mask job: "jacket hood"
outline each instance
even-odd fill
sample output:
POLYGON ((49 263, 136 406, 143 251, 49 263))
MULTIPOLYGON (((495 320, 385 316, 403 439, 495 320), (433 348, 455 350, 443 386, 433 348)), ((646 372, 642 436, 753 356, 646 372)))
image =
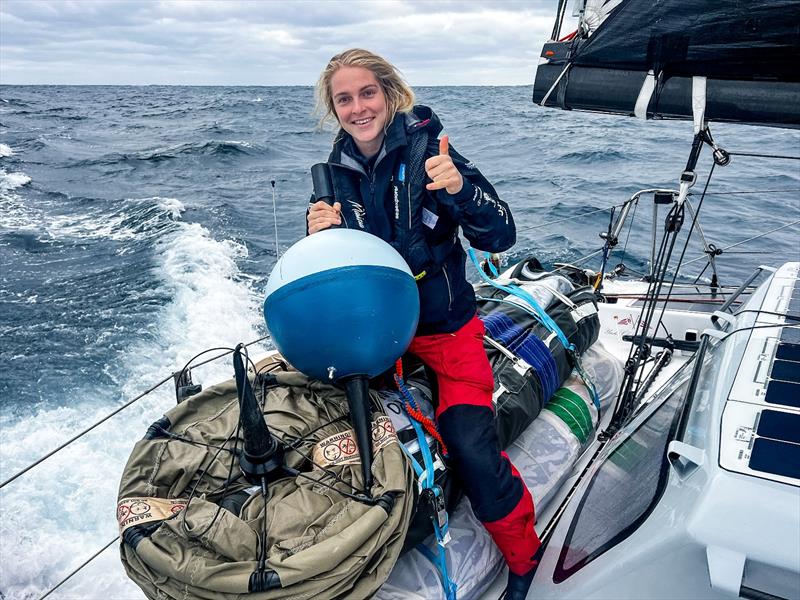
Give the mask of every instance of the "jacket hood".
POLYGON ((430 137, 437 137, 443 128, 442 124, 438 117, 432 109, 423 105, 415 105, 410 113, 398 113, 398 116, 402 114, 405 116, 406 124, 406 131, 410 132, 420 128, 426 128, 430 137))

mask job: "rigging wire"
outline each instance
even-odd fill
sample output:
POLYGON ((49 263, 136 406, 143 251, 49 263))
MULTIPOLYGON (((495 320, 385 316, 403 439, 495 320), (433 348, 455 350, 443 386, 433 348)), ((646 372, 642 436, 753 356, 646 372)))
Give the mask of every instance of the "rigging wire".
POLYGON ((800 315, 787 313, 783 313, 758 309, 742 309, 732 314, 732 316, 737 316, 741 314, 750 313, 762 314, 767 315, 783 317, 786 319, 796 321, 800 321, 800 315))
MULTIPOLYGON (((715 257, 723 253, 714 244, 709 242, 699 221, 699 209, 705 197, 704 193, 700 198, 697 215, 696 215, 688 198, 685 202, 688 209, 693 218, 692 225, 692 229, 696 225, 699 234, 706 254, 708 258, 708 262, 703 271, 704 272, 709 265, 712 271, 711 285, 713 289, 719 286, 718 277, 718 272, 716 266, 715 257)), ((688 244, 692 231, 691 229, 676 269, 675 275, 677 275, 688 244)), ((704 189, 706 192, 711 174, 709 174, 709 178, 704 189)), ((695 282, 700 279, 698 277, 695 282)))
POLYGON ((563 218, 541 224, 524 227, 517 227, 518 232, 538 229, 551 226, 560 223, 578 219, 583 217, 621 207, 626 203, 622 202, 616 204, 582 213, 568 217, 563 218))
MULTIPOLYGON (((800 219, 798 219, 758 235, 757 235, 719 249, 723 252, 735 247, 736 247, 778 231, 795 225, 800 224, 800 219)), ((709 258, 705 255, 693 259, 683 263, 684 267, 697 261, 709 258)))
MULTIPOLYGON (((732 195, 753 194, 783 193, 795 193, 800 192, 800 188, 796 189, 788 189, 766 190, 733 191, 726 191, 708 192, 707 195, 712 196, 732 195)), ((686 196, 695 196, 696 194, 691 192, 686 196)))
POLYGON ((722 337, 720 339, 721 342, 726 340, 735 334, 742 332, 760 329, 765 329, 769 328, 782 327, 790 329, 800 329, 800 324, 792 324, 780 323, 778 324, 756 325, 732 330, 722 337))
MULTIPOLYGON (((685 194, 696 179, 695 170, 697 161, 704 144, 714 145, 707 127, 695 134, 685 169, 681 177, 682 199, 675 200, 667 215, 658 251, 653 253, 651 274, 642 309, 637 318, 634 330, 643 332, 637 344, 631 344, 628 356, 625 362, 623 381, 617 396, 616 405, 612 419, 606 431, 601 435, 606 438, 616 432, 628 418, 634 407, 637 399, 644 390, 642 386, 647 384, 644 374, 646 359, 651 355, 651 345, 646 342, 647 335, 658 307, 656 298, 660 297, 671 258, 683 225, 685 214, 685 194)), ((692 224, 675 271, 675 276, 666 297, 667 301, 671 294, 679 268, 697 219, 704 195, 699 203, 697 213, 693 214, 692 224)), ((666 305, 665 301, 655 332, 660 329, 666 305)), ((706 191, 716 163, 715 159, 705 186, 706 191)))
POLYGON ((728 154, 732 156, 741 156, 763 158, 777 159, 800 160, 800 156, 780 155, 763 154, 757 153, 753 153, 739 152, 729 151, 728 154))
POLYGON ((121 539, 119 535, 106 544, 99 550, 89 558, 82 563, 81 565, 71 572, 52 588, 47 591, 44 595, 39 598, 39 600, 43 600, 62 585, 66 582, 98 556, 118 540, 121 539))
POLYGON ((576 269, 578 265, 585 262, 603 252, 604 248, 602 246, 601 248, 570 263, 556 263, 557 266, 551 271, 554 273, 571 267, 576 269))
POLYGON ((668 302, 674 288, 677 277, 690 240, 696 224, 699 228, 699 217, 705 196, 705 191, 707 190, 714 172, 716 162, 712 162, 711 168, 708 175, 704 188, 703 193, 700 198, 696 211, 692 211, 690 205, 689 208, 693 218, 680 255, 677 262, 674 272, 659 318, 657 327, 661 326, 668 302))
POLYGON ((32 463, 1 483, 0 484, 0 489, 43 462, 81 437, 85 435, 112 417, 124 410, 174 377, 170 375, 148 389, 147 390, 121 406, 89 427, 74 436, 42 457, 32 463))
MULTIPOLYGON (((101 419, 49 452, 1 483, 0 482, 0 490, 10 483, 51 457, 111 418, 124 410, 152 392, 175 377, 176 372, 166 377, 143 392, 116 409, 101 419)), ((233 350, 229 348, 229 351, 196 364, 194 367, 198 367, 228 355, 233 350)), ((205 353, 223 348, 212 348, 195 355, 179 373, 184 373, 192 360, 205 353)), ((269 336, 263 336, 244 345, 250 346, 266 339, 269 336)))

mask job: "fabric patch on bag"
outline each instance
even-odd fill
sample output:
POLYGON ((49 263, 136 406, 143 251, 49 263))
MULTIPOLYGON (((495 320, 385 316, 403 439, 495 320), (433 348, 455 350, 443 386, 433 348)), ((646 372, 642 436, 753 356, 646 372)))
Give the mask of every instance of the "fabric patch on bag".
MULTIPOLYGON (((325 467, 360 464, 361 460, 353 430, 347 430, 328 437, 318 442, 314 447, 312 453, 313 462, 316 467, 325 467)), ((394 442, 399 442, 391 420, 388 416, 380 415, 372 422, 372 449, 374 454, 394 442)))
POLYGON ((169 499, 153 497, 133 497, 121 499, 118 503, 117 510, 117 518, 121 534, 131 526, 159 520, 164 520, 177 514, 186 507, 188 499, 169 499))

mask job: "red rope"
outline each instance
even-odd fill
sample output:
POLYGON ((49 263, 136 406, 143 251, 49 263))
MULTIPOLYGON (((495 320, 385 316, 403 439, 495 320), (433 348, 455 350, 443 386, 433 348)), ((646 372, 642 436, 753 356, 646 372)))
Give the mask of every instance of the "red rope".
MULTIPOLYGON (((420 410, 415 409, 404 397, 405 409, 409 416, 422 425, 423 429, 437 441, 441 448, 443 455, 448 456, 447 448, 434 422, 423 414, 420 410)), ((400 390, 403 380, 402 360, 398 359, 396 363, 396 369, 395 382, 400 390)))
POLYGON ((569 41, 573 39, 576 35, 578 32, 578 30, 575 31, 565 36, 559 40, 558 41, 560 42, 569 41))

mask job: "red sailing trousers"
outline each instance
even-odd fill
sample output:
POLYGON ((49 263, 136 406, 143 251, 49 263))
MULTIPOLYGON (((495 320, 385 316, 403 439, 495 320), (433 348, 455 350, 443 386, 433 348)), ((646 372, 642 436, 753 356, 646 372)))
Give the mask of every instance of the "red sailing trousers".
POLYGON ((414 337, 409 349, 437 374, 438 400, 436 416, 440 432, 448 449, 450 465, 457 470, 475 514, 484 525, 505 558, 511 571, 519 575, 527 573, 535 564, 533 557, 540 545, 534 526, 535 516, 532 496, 506 454, 500 450, 494 422, 492 395, 494 386, 492 370, 483 346, 484 325, 476 315, 457 332, 414 337))

